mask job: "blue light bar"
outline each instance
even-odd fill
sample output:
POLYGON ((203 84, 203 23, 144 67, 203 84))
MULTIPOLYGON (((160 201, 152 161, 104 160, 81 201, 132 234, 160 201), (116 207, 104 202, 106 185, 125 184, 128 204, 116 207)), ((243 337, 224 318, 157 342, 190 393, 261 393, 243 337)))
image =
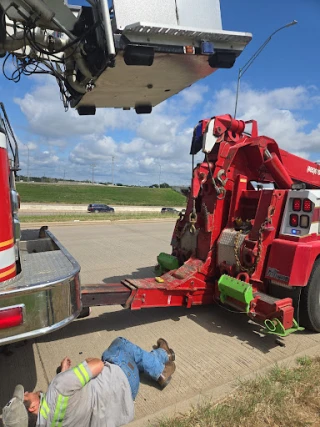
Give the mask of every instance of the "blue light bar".
POLYGON ((292 234, 296 235, 300 235, 301 234, 301 230, 296 229, 292 229, 291 232, 292 234))
POLYGON ((208 42, 204 41, 201 44, 201 50, 202 54, 204 54, 209 55, 214 54, 214 46, 212 42, 208 42))
POLYGON ((202 135, 202 121, 200 121, 197 126, 196 129, 196 138, 200 138, 202 135))

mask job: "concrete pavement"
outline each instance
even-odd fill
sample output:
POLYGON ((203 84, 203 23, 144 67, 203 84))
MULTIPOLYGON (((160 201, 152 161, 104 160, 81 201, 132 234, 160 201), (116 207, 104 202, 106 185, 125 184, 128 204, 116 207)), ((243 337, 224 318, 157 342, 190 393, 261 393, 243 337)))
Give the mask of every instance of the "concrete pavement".
MULTIPOLYGON (((186 408, 185 402, 197 403, 204 396, 220 397, 233 386, 238 378, 271 366, 276 362, 288 362, 303 354, 318 354, 320 347, 320 335, 307 332, 294 334, 285 339, 286 347, 279 347, 272 336, 261 336, 258 326, 254 324, 244 315, 227 311, 217 306, 195 307, 190 309, 182 308, 146 309, 139 311, 125 311, 119 306, 94 308, 90 317, 76 321, 63 329, 22 346, 17 343, 11 356, 0 354, 0 407, 6 403, 15 384, 20 381, 30 390, 34 388, 46 389, 48 383, 55 373, 55 369, 65 355, 69 355, 74 363, 78 363, 86 357, 99 355, 116 336, 124 336, 146 349, 150 349, 158 337, 164 336, 176 352, 177 370, 169 386, 163 390, 158 389, 151 381, 143 377, 135 407, 136 411, 134 426, 147 426, 156 414, 172 414, 186 408)), ((152 275, 157 254, 162 251, 168 252, 170 239, 174 222, 154 223, 127 223, 123 222, 72 226, 53 226, 49 228, 82 265, 82 283, 105 282, 116 282, 125 277, 146 277, 152 275)))

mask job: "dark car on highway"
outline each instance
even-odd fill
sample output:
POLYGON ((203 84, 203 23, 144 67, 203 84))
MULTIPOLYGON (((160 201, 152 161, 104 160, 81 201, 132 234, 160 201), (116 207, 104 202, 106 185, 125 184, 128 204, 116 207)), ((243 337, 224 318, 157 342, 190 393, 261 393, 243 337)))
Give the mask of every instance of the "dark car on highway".
POLYGON ((103 204, 89 204, 87 210, 90 214, 90 212, 97 213, 101 212, 114 213, 114 208, 111 207, 107 205, 103 204))
POLYGON ((176 209, 174 208, 170 208, 164 207, 161 209, 161 213, 163 214, 168 213, 174 214, 178 214, 180 212, 176 209))

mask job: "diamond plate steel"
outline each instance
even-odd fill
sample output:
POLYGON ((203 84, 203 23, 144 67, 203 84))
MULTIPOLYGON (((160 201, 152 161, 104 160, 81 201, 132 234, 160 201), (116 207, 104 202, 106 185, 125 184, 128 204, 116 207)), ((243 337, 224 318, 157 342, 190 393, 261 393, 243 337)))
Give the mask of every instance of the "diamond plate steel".
POLYGON ((2 291, 8 291, 21 288, 35 286, 41 284, 48 284, 53 282, 62 281, 67 279, 75 274, 75 270, 74 266, 61 250, 57 250, 55 251, 51 251, 39 253, 29 253, 22 251, 21 255, 22 273, 15 279, 8 282, 5 287, 2 288, 2 291))
MULTIPOLYGON (((235 265, 236 263, 234 252, 235 239, 238 232, 233 229, 225 229, 221 234, 218 243, 218 265, 224 262, 229 265, 235 265)), ((241 234, 239 240, 240 248, 244 240, 245 235, 241 234)))
POLYGON ((63 253, 60 251, 50 251, 41 253, 27 254, 23 255, 23 267, 25 284, 32 282, 36 283, 39 282, 49 282, 63 279, 73 274, 74 270, 73 266, 63 253))
POLYGON ((175 38, 180 37, 193 39, 194 41, 203 40, 215 42, 238 43, 245 45, 251 41, 252 37, 250 33, 241 33, 225 31, 207 31, 209 30, 200 31, 196 28, 180 28, 177 26, 169 26, 158 24, 153 24, 146 22, 139 22, 127 26, 123 32, 123 34, 155 35, 174 36, 175 38))
POLYGON ((254 292, 254 297, 260 296, 258 297, 262 298, 260 299, 270 304, 271 305, 275 303, 280 300, 280 299, 266 294, 261 292, 256 292, 255 294, 254 292))

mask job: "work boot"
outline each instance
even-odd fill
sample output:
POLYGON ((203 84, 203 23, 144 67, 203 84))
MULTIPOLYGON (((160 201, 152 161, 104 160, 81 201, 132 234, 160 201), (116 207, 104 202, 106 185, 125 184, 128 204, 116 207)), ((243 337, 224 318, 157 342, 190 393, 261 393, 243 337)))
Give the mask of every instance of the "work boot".
POLYGON ((170 361, 172 362, 175 361, 175 355, 174 351, 170 348, 169 347, 168 343, 165 339, 161 338, 160 337, 157 341, 157 345, 153 347, 156 348, 154 349, 160 348, 164 349, 167 352, 169 360, 170 361))
POLYGON ((165 367, 162 373, 158 379, 159 380, 157 380, 161 387, 164 388, 168 385, 174 372, 176 368, 176 366, 174 362, 172 361, 170 361, 165 364, 165 367))

